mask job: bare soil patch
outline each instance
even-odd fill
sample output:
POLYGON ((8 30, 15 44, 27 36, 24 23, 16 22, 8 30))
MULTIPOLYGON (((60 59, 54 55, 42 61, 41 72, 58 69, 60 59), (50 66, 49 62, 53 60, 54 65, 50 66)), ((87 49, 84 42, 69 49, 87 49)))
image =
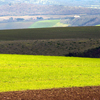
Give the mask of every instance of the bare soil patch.
POLYGON ((66 88, 52 89, 36 90, 32 90, 20 91, 4 92, 0 93, 0 100, 100 100, 100 86, 92 86, 88 87, 80 87, 66 88))

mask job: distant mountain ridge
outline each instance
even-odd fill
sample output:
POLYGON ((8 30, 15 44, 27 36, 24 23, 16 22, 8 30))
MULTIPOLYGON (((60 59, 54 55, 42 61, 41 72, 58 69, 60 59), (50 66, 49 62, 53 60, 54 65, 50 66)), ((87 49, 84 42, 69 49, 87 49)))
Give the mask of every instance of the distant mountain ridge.
POLYGON ((63 5, 76 6, 82 6, 95 5, 100 5, 100 0, 0 0, 0 5, 14 3, 26 3, 39 4, 43 4, 56 5, 63 5))
POLYGON ((69 15, 78 14, 82 14, 95 15, 100 14, 100 9, 93 9, 81 7, 71 7, 67 6, 55 5, 37 5, 33 4, 21 3, 20 4, 16 3, 18 4, 14 4, 10 5, 9 4, 1 6, 0 7, 0 16, 11 16, 22 15, 20 16, 25 15, 69 15))

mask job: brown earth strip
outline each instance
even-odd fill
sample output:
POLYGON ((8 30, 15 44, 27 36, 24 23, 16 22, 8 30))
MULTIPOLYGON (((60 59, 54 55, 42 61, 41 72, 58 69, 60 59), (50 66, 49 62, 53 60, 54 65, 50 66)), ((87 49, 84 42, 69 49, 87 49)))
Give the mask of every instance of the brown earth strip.
POLYGON ((0 100, 100 100, 100 86, 91 86, 89 87, 80 87, 66 88, 52 89, 36 90, 18 91, 6 92, 4 92, 0 93, 0 100))

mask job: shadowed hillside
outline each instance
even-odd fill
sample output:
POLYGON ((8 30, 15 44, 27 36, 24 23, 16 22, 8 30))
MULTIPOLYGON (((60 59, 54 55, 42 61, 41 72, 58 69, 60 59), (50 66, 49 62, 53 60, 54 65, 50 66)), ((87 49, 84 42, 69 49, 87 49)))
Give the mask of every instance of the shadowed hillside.
POLYGON ((36 55, 43 55, 60 56, 72 56, 89 57, 100 57, 100 52, 99 54, 100 48, 97 47, 100 47, 100 39, 51 39, 45 40, 45 39, 43 40, 24 40, 8 41, 0 41, 0 53, 5 54, 19 54, 36 55))
POLYGON ((71 56, 88 57, 100 57, 100 52, 99 54, 100 48, 100 28, 99 26, 97 27, 76 27, 58 28, 48 28, 32 29, 28 29, 10 30, 1 30, 0 33, 0 53, 3 54, 19 54, 36 55, 43 55, 60 56, 71 56))
POLYGON ((87 57, 96 58, 100 58, 100 47, 95 47, 97 48, 90 49, 80 53, 81 52, 74 53, 70 53, 64 56, 68 56, 81 57, 87 57))

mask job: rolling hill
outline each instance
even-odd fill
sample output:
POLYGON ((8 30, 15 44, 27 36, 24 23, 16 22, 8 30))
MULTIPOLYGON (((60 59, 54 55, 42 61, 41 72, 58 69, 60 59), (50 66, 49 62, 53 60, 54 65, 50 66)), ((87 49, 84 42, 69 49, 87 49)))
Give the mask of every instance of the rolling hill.
POLYGON ((68 26, 68 24, 64 24, 59 21, 61 20, 44 20, 42 21, 38 21, 34 23, 29 27, 27 28, 42 28, 55 27, 64 27, 68 26))
POLYGON ((20 54, 37 55, 46 55, 63 56, 72 56, 89 57, 100 57, 99 50, 100 52, 100 28, 99 26, 95 26, 93 27, 76 27, 52 28, 44 28, 26 29, 6 30, 1 30, 0 33, 0 53, 7 54, 20 54))
POLYGON ((0 11, 2 11, 0 14, 0 16, 19 16, 17 15, 21 16, 26 15, 32 16, 37 15, 76 15, 74 14, 78 15, 80 14, 83 15, 99 15, 100 13, 100 9, 87 8, 83 7, 72 7, 68 6, 56 5, 37 5, 33 4, 21 3, 20 4, 18 3, 16 4, 8 5, 10 4, 0 6, 0 11))

